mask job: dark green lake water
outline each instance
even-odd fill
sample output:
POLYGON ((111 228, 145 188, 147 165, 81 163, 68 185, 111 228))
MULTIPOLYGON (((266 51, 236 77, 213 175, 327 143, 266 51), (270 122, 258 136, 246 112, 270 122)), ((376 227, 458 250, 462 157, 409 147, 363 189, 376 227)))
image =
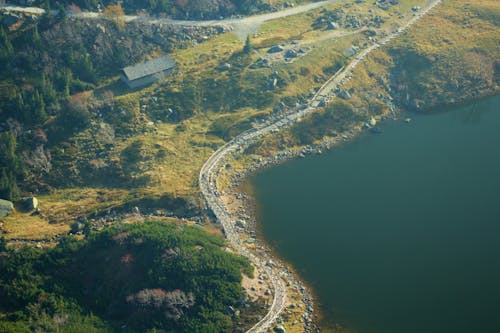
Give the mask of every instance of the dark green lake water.
POLYGON ((494 97, 471 106, 432 116, 413 116, 413 123, 391 122, 383 126, 383 134, 367 134, 326 154, 290 162, 259 174, 252 179, 263 235, 280 256, 292 264, 312 287, 318 297, 326 326, 334 320, 354 332, 369 333, 500 333, 500 97, 494 97))

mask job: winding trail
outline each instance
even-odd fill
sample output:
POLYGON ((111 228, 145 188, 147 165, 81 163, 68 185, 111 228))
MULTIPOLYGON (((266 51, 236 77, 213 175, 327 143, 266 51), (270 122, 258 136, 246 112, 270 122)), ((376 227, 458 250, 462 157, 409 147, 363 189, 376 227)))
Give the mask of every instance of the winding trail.
MULTIPOLYGON (((233 30, 240 39, 244 39, 247 35, 255 33, 264 22, 299 14, 322 7, 328 4, 344 1, 345 0, 322 0, 324 1, 314 2, 274 12, 260 14, 237 18, 230 18, 218 20, 180 20, 141 15, 126 15, 123 17, 124 21, 129 23, 133 22, 149 24, 162 24, 171 26, 190 27, 211 27, 218 26, 223 27, 227 30, 233 30)), ((42 15, 47 11, 38 7, 29 7, 10 4, 0 4, 0 9, 34 15, 42 15)), ((98 12, 88 12, 90 11, 74 12, 68 11, 67 16, 82 19, 99 19, 105 17, 105 14, 98 12)), ((57 15, 59 10, 51 10, 51 15, 57 15)))
POLYGON ((213 212, 225 231, 226 236, 232 247, 242 255, 248 258, 253 264, 261 269, 268 275, 274 290, 273 301, 267 313, 260 321, 247 331, 247 333, 264 333, 268 331, 284 309, 287 297, 284 277, 285 273, 273 265, 271 256, 254 253, 247 248, 235 229, 235 223, 228 213, 221 199, 217 186, 217 179, 223 167, 233 154, 241 151, 267 134, 276 132, 280 129, 288 127, 298 122, 306 115, 316 110, 319 106, 333 97, 333 93, 336 88, 347 81, 355 67, 367 56, 373 51, 387 43, 410 27, 443 0, 431 0, 427 7, 419 12, 398 29, 386 37, 372 44, 357 54, 353 61, 329 78, 310 100, 306 108, 301 110, 296 110, 292 113, 275 120, 269 121, 257 128, 253 128, 242 133, 216 150, 202 166, 199 176, 199 186, 208 206, 213 212))
MULTIPOLYGON (((268 21, 295 15, 319 8, 331 3, 339 2, 344 0, 323 0, 325 1, 314 2, 278 11, 237 18, 229 18, 218 20, 179 20, 167 18, 163 18, 141 15, 124 15, 125 22, 137 22, 153 24, 162 24, 174 26, 183 26, 190 27, 197 26, 201 27, 214 26, 220 26, 231 27, 238 31, 238 28, 254 31, 263 23, 268 21)), ((45 13, 44 9, 37 7, 29 7, 10 4, 0 4, 4 10, 36 15, 41 15, 45 13)), ((80 12, 74 12, 68 11, 67 15, 71 17, 86 19, 97 19, 106 16, 102 13, 84 11, 80 12)), ((58 10, 51 10, 51 14, 58 15, 58 10)))

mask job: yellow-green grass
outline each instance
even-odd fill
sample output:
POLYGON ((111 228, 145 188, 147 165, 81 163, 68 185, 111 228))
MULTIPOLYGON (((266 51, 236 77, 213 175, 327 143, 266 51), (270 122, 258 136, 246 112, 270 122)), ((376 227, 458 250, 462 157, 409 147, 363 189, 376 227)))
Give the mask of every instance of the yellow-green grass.
POLYGON ((493 68, 483 68, 486 63, 485 58, 492 58, 500 62, 500 27, 491 20, 485 19, 485 17, 500 17, 500 2, 493 0, 480 0, 473 3, 462 0, 451 2, 444 2, 423 18, 408 31, 385 47, 376 51, 361 64, 353 74, 352 80, 347 84, 348 88, 353 87, 362 92, 359 96, 365 96, 371 91, 383 92, 384 88, 376 78, 387 77, 387 72, 393 65, 393 60, 388 51, 392 49, 407 49, 422 57, 429 59, 433 64, 436 71, 426 76, 426 83, 438 89, 442 89, 449 82, 459 81, 464 73, 472 76, 485 71, 493 72, 493 68), (477 13, 481 13, 481 17, 477 17, 477 13), (368 73, 372 74, 371 78, 368 73))
POLYGON ((37 215, 32 215, 29 213, 17 212, 3 220, 7 239, 17 238, 26 239, 46 239, 56 234, 64 233, 69 231, 71 223, 79 216, 86 216, 88 213, 97 212, 117 206, 133 197, 127 191, 114 189, 86 188, 72 188, 55 190, 49 194, 43 194, 38 197, 41 213, 37 215))
POLYGON ((220 62, 228 58, 233 54, 242 50, 244 43, 233 33, 226 33, 216 36, 215 38, 186 49, 180 49, 173 52, 172 56, 176 61, 178 65, 178 73, 189 73, 198 74, 217 67, 220 62))
POLYGON ((281 64, 279 67, 285 70, 288 70, 294 73, 298 73, 295 78, 286 88, 283 92, 283 96, 296 96, 305 93, 312 92, 312 88, 319 87, 334 73, 332 72, 327 73, 323 70, 334 65, 343 55, 345 49, 350 47, 354 44, 362 41, 366 38, 361 35, 351 35, 328 41, 323 41, 314 45, 312 50, 306 55, 289 64, 281 64), (307 69, 308 75, 303 75, 300 74, 303 68, 307 69))
POLYGON ((459 47, 465 49, 469 49, 474 47, 479 47, 484 51, 498 56, 499 43, 498 42, 499 38, 500 2, 492 0, 480 0, 472 2, 461 0, 457 0, 452 2, 446 1, 439 5, 427 16, 420 20, 406 35, 399 39, 394 41, 396 45, 402 45, 411 43, 412 47, 417 49, 420 53, 431 54, 446 54, 452 49, 459 47), (477 13, 482 14, 480 18, 477 13), (411 41, 418 41, 415 44, 411 41), (492 19, 484 19, 489 17, 492 19))
MULTIPOLYGON (((215 113, 200 110, 191 118, 179 124, 156 124, 157 130, 139 134, 116 144, 112 157, 119 160, 124 149, 136 141, 141 141, 144 159, 129 167, 129 177, 147 177, 147 185, 127 189, 89 188, 76 188, 57 190, 50 194, 40 196, 42 216, 31 216, 19 212, 6 220, 5 227, 10 238, 47 238, 56 233, 67 232, 70 223, 78 216, 113 208, 133 199, 166 194, 173 197, 197 196, 199 192, 197 181, 199 170, 204 162, 217 147, 223 144, 223 140, 211 134, 210 130, 214 123, 225 121, 237 123, 256 115, 271 111, 245 108, 224 113, 215 113)), ((290 42, 300 36, 301 41, 311 41, 312 51, 291 63, 277 63, 270 69, 257 69, 243 68, 242 77, 257 75, 267 76, 274 69, 287 78, 288 84, 284 89, 276 91, 276 100, 288 96, 306 95, 322 84, 329 74, 324 72, 325 68, 333 65, 347 47, 367 41, 362 33, 329 40, 321 40, 329 31, 312 31, 311 25, 320 14, 320 9, 311 12, 264 23, 251 42, 257 47, 269 47, 272 41, 290 42)), ((498 28, 490 21, 478 20, 473 17, 464 22, 468 12, 486 13, 494 18, 500 4, 492 0, 480 0, 469 6, 461 0, 452 3, 446 2, 393 43, 407 43, 421 52, 441 54, 459 45, 471 45, 492 50, 498 54, 498 28), (473 31, 469 28, 475 26, 482 28, 473 31)), ((111 79, 101 92, 114 85, 118 103, 134 114, 136 123, 150 121, 139 109, 139 98, 153 93, 169 82, 181 82, 185 75, 219 78, 229 74, 216 71, 217 67, 243 48, 243 43, 234 33, 226 33, 187 49, 176 50, 172 55, 178 63, 178 73, 164 81, 138 91, 128 91, 111 79)), ((386 72, 392 61, 385 49, 374 52, 356 70, 346 88, 355 87, 357 91, 350 102, 357 107, 367 107, 372 102, 367 96, 384 91, 376 79, 386 72)), ((286 146, 287 136, 285 132, 277 141, 275 136, 268 138, 270 151, 286 146)), ((234 170, 241 170, 251 162, 252 155, 243 155, 231 162, 234 170)), ((390 20, 383 26, 388 27, 399 19, 375 8, 375 14, 383 15, 390 20)), ((230 174, 229 170, 218 182, 223 189, 228 183, 230 174)), ((344 10, 363 12, 369 8, 360 4, 344 10)), ((401 5, 409 8, 416 4, 422 5, 425 1, 408 1, 401 5)), ((342 4, 332 4, 329 8, 338 8, 342 4)), ((259 58, 258 54, 252 54, 253 61, 259 58)))
POLYGON ((55 235, 68 232, 70 229, 69 225, 61 222, 57 223, 50 223, 46 220, 38 216, 30 216, 30 214, 17 212, 3 219, 5 236, 7 240, 11 239, 32 240, 41 240, 48 239, 55 235))

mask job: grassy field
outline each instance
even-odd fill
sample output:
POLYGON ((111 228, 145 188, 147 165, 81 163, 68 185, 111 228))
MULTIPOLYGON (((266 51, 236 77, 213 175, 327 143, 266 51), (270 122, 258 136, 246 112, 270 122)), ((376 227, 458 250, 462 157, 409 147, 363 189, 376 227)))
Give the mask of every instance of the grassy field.
MULTIPOLYGON (((368 39, 367 34, 352 28, 333 31, 326 29, 313 29, 313 24, 325 13, 318 9, 311 12, 264 23, 250 40, 255 50, 247 55, 241 53, 244 42, 231 31, 189 48, 176 50, 171 54, 178 64, 178 70, 175 75, 141 90, 129 91, 115 78, 108 80, 93 93, 98 97, 103 96, 105 91, 111 90, 118 105, 126 120, 119 125, 135 130, 133 135, 121 135, 102 159, 107 163, 119 167, 123 180, 113 186, 101 185, 97 182, 61 188, 39 196, 42 212, 38 217, 17 213, 3 222, 7 238, 49 238, 53 235, 66 232, 77 217, 109 210, 139 198, 159 197, 165 195, 172 198, 193 198, 199 202, 198 173, 201 166, 211 153, 226 140, 251 126, 254 121, 269 114, 278 102, 294 103, 311 95, 329 76, 339 61, 345 61, 346 51, 354 45, 362 46, 368 39), (254 66, 262 59, 270 58, 267 52, 272 45, 281 44, 286 48, 305 48, 305 54, 291 61, 273 60, 269 66, 254 66), (157 121, 155 117, 173 104, 171 96, 177 96, 179 107, 185 107, 191 114, 178 122, 157 121), (266 92, 265 84, 275 74, 279 79, 276 89, 266 92), (239 87, 238 95, 219 97, 235 85, 239 87), (255 103, 240 104, 242 98, 256 98, 255 103), (185 95, 188 84, 194 85, 194 94, 185 95), (260 96, 269 96, 270 100, 258 106, 260 96), (232 64, 230 70, 219 70, 224 63, 232 64), (158 100, 151 108, 148 101, 158 100)), ((444 3, 409 31, 386 47, 375 52, 357 68, 345 89, 355 88, 349 103, 354 110, 366 110, 370 112, 387 112, 387 105, 394 83, 391 78, 399 58, 404 59, 409 52, 435 64, 426 71, 413 73, 419 78, 411 88, 422 93, 416 99, 424 99, 431 90, 451 95, 458 92, 447 91, 446 84, 449 80, 470 80, 477 73, 483 73, 479 81, 492 72, 490 58, 499 61, 498 36, 499 3, 491 0, 480 0, 473 3, 459 0, 444 3)), ((325 7, 330 11, 342 8, 345 13, 361 19, 378 15, 385 20, 379 31, 390 31, 401 22, 400 14, 412 15, 408 11, 415 5, 423 6, 425 1, 405 1, 386 12, 369 3, 346 5, 339 3, 325 7)), ((103 150, 105 146, 99 143, 95 132, 89 130, 72 138, 72 154, 67 153, 67 158, 75 161, 76 168, 96 159, 86 153, 91 145, 95 151, 103 150)), ((259 152, 264 155, 297 144, 290 131, 266 139, 259 152)), ((235 162, 234 170, 250 163, 252 156, 243 156, 235 162)))
POLYGON ((483 0, 472 3, 465 1, 444 2, 407 32, 384 48, 375 52, 355 73, 346 88, 356 88, 360 93, 354 96, 353 105, 360 106, 366 97, 374 94, 391 95, 401 106, 417 111, 421 110, 429 112, 451 103, 461 103, 484 94, 491 94, 498 83, 498 75, 495 68, 500 61, 500 45, 498 41, 500 34, 499 22, 500 6, 499 2, 483 0), (405 102, 408 95, 411 102, 405 102), (417 109, 415 103, 420 105, 417 109))

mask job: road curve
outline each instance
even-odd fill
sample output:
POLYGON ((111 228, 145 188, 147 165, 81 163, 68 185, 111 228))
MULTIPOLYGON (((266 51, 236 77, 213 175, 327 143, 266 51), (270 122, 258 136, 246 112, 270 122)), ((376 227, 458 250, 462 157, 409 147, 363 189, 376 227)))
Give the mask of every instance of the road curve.
POLYGON ((443 0, 434 0, 429 2, 429 5, 418 13, 397 30, 381 40, 374 43, 360 52, 353 61, 333 75, 318 91, 310 100, 306 108, 294 112, 276 120, 269 121, 258 128, 253 128, 242 133, 216 150, 202 166, 199 176, 199 186, 207 204, 223 227, 226 236, 232 247, 242 255, 246 257, 256 266, 263 270, 268 276, 274 290, 273 301, 266 315, 246 333, 266 333, 282 312, 287 298, 285 283, 282 278, 283 272, 269 264, 271 258, 260 255, 259 257, 245 246, 235 229, 235 223, 227 212, 219 193, 217 186, 217 179, 221 170, 233 153, 238 152, 270 133, 274 133, 278 130, 289 126, 299 121, 306 115, 314 111, 321 103, 330 99, 335 88, 349 79, 349 75, 358 64, 371 52, 382 46, 410 27, 443 0))
MULTIPOLYGON (((180 20, 147 16, 131 15, 124 15, 125 22, 139 22, 155 24, 162 24, 178 26, 234 26, 241 25, 246 26, 260 24, 272 20, 303 13, 326 5, 332 3, 338 2, 343 0, 326 0, 322 1, 310 3, 274 12, 260 14, 238 18, 230 18, 219 20, 180 20)), ((37 7, 33 7, 21 6, 7 3, 0 5, 0 8, 10 11, 14 11, 37 15, 41 15, 45 13, 44 9, 37 7)), ((68 11, 67 15, 76 18, 91 19, 102 18, 104 14, 97 12, 89 12, 85 11, 79 12, 74 12, 68 11)), ((57 15, 58 10, 51 10, 51 14, 57 15)))

